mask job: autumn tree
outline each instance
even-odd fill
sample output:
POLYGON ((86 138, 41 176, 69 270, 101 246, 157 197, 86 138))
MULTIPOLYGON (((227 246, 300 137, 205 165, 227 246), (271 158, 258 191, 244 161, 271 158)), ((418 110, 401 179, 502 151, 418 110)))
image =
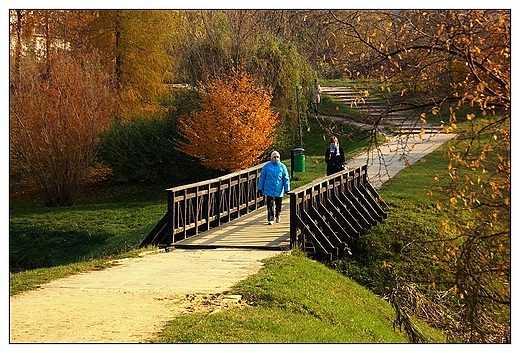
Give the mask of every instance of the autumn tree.
POLYGON ((189 155, 197 158, 206 167, 219 170, 234 171, 250 167, 261 161, 263 154, 273 144, 275 128, 278 122, 278 114, 273 112, 270 106, 272 95, 271 91, 258 85, 256 81, 247 74, 240 71, 235 71, 231 74, 219 76, 199 87, 202 100, 200 106, 201 110, 193 113, 180 119, 180 129, 186 141, 179 141, 179 149, 189 155))
MULTIPOLYGON (((439 296, 451 296, 450 316, 457 318, 457 325, 447 329, 460 339, 471 342, 488 342, 508 336, 506 318, 510 302, 510 214, 511 181, 510 150, 511 27, 509 10, 467 10, 401 11, 360 11, 348 14, 331 11, 331 15, 344 28, 344 35, 357 40, 364 45, 364 52, 353 50, 350 69, 361 73, 360 77, 378 80, 385 92, 388 88, 390 108, 387 113, 392 111, 407 112, 424 121, 429 117, 444 122, 445 131, 456 132, 460 135, 449 147, 449 161, 446 176, 450 186, 441 188, 449 194, 448 208, 452 211, 452 217, 441 224, 439 234, 444 252, 442 258, 435 258, 441 269, 439 278, 430 278, 439 296)), ((375 123, 385 119, 383 113, 375 123)), ((443 180, 441 174, 434 179, 443 180)), ((438 207, 444 207, 439 200, 438 207)))
POLYGON ((188 82, 195 86, 197 82, 209 80, 214 77, 228 73, 237 68, 243 69, 262 86, 273 88, 271 105, 275 111, 279 113, 280 126, 283 132, 277 135, 276 145, 285 148, 291 147, 297 136, 298 117, 296 103, 296 86, 309 86, 314 74, 303 57, 298 51, 295 46, 284 33, 287 28, 285 13, 281 11, 229 10, 196 10, 182 12, 186 41, 177 50, 179 56, 181 75, 188 82))
POLYGON ((104 63, 107 72, 115 76, 115 93, 119 103, 116 113, 116 118, 120 120, 129 120, 136 116, 143 117, 157 116, 166 111, 160 101, 169 93, 165 83, 172 81, 172 58, 169 54, 172 45, 176 44, 175 27, 177 22, 177 11, 155 10, 96 10, 87 23, 88 27, 83 27, 82 32, 85 36, 83 42, 87 50, 94 49, 101 53, 105 59, 104 63))
POLYGON ((111 85, 110 77, 104 73, 94 55, 81 61, 63 53, 51 60, 42 62, 33 57, 24 58, 21 62, 21 74, 16 85, 10 90, 10 153, 23 164, 29 175, 35 181, 45 206, 70 206, 74 204, 98 150, 100 131, 110 123, 113 108, 110 91, 111 85))

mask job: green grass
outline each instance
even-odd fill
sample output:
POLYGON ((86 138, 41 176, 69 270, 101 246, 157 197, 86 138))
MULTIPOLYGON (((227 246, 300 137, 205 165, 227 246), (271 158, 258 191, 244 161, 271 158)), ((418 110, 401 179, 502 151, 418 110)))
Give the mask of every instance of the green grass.
POLYGON ((356 109, 351 108, 350 105, 337 101, 333 96, 323 93, 319 109, 320 114, 325 116, 329 116, 342 117, 350 119, 354 121, 364 122, 366 119, 366 115, 356 109))
POLYGON ((406 274, 407 278, 412 278, 419 283, 424 281, 425 285, 429 284, 428 280, 432 278, 431 274, 438 270, 437 262, 429 255, 440 252, 438 238, 438 232, 442 220, 450 217, 446 209, 437 209, 437 200, 442 204, 448 198, 444 192, 439 191, 438 187, 446 187, 448 180, 442 177, 438 183, 434 181, 436 175, 445 174, 448 161, 444 156, 444 148, 441 148, 424 157, 423 161, 417 162, 401 171, 379 190, 379 194, 389 206, 388 213, 388 218, 371 228, 365 236, 359 239, 352 250, 355 256, 346 256, 342 259, 335 262, 334 266, 341 272, 377 293, 385 293, 385 284, 381 278, 381 266, 384 261, 392 264, 399 273, 406 274))
MULTIPOLYGON (((335 271, 296 252, 290 255, 280 255, 266 261, 266 265, 261 271, 236 285, 229 293, 241 294, 248 306, 234 308, 209 314, 205 313, 192 314, 174 319, 152 342, 217 343, 382 343, 392 343, 407 342, 406 336, 398 330, 393 329, 393 310, 388 303, 356 283, 335 271)), ((443 342, 444 338, 441 333, 421 325, 423 332, 431 342, 443 342)))
POLYGON ((10 295, 35 288, 43 283, 84 271, 105 268, 113 258, 137 256, 138 246, 167 210, 165 187, 144 185, 131 187, 125 187, 118 186, 106 187, 94 187, 89 195, 82 198, 75 207, 47 208, 33 202, 10 202, 9 243, 10 287, 10 295))

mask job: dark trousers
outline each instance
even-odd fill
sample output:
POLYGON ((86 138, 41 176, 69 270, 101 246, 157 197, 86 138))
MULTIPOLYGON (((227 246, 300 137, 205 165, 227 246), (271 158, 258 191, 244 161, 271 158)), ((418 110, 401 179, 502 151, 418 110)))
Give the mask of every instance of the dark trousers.
POLYGON ((267 196, 267 215, 268 221, 274 221, 275 217, 276 217, 280 216, 282 203, 282 197, 279 197, 267 196))

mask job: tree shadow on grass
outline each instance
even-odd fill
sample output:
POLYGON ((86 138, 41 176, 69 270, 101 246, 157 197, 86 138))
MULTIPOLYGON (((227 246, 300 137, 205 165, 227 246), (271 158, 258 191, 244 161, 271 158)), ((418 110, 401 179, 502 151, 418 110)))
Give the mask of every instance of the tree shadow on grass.
POLYGON ((10 267, 26 270, 31 269, 64 265, 83 260, 87 260, 95 256, 111 236, 106 232, 92 233, 86 230, 69 231, 45 229, 35 225, 27 225, 25 226, 20 226, 10 230, 9 243, 9 259, 10 267))

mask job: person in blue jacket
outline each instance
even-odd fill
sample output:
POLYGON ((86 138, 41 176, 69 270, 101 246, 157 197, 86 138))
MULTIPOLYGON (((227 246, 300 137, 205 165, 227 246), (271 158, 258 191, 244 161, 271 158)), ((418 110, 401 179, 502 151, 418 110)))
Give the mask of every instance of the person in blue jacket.
POLYGON ((273 151, 271 155, 271 161, 266 163, 262 168, 258 184, 258 190, 262 191, 267 197, 267 217, 269 226, 273 224, 275 220, 278 224, 281 220, 280 216, 282 203, 282 198, 284 194, 290 191, 290 183, 288 171, 285 165, 280 160, 280 155, 277 151, 273 151))

